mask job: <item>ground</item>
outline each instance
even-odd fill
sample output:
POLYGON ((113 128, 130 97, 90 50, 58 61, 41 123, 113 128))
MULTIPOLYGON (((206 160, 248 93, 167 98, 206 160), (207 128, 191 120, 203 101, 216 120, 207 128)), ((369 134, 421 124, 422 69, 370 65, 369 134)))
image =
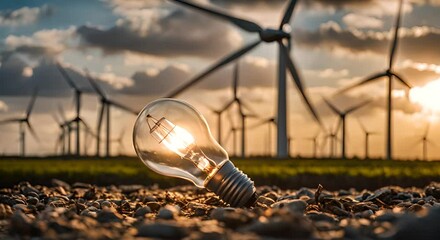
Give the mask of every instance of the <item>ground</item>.
POLYGON ((282 190, 277 187, 261 186, 256 189, 260 197, 251 208, 230 208, 212 193, 192 186, 180 186, 168 189, 162 189, 155 186, 128 185, 100 187, 84 183, 69 184, 54 178, 50 186, 32 185, 26 181, 9 188, 0 189, 0 239, 7 239, 41 237, 45 239, 123 239, 142 238, 195 239, 314 239, 342 238, 355 239, 383 238, 388 239, 440 239, 440 230, 437 225, 440 218, 440 184, 433 183, 423 188, 384 187, 375 191, 357 191, 353 189, 336 191, 328 191, 320 185, 315 189, 303 188, 296 190, 282 190))

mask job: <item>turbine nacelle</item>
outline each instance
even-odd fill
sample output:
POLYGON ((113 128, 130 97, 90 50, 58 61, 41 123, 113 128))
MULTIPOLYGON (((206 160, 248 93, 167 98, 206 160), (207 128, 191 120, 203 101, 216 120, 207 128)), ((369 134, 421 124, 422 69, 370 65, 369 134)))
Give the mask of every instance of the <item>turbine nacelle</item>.
POLYGON ((261 31, 259 33, 261 40, 265 42, 270 42, 279 41, 285 39, 290 39, 290 32, 284 31, 285 30, 273 29, 269 28, 261 31))

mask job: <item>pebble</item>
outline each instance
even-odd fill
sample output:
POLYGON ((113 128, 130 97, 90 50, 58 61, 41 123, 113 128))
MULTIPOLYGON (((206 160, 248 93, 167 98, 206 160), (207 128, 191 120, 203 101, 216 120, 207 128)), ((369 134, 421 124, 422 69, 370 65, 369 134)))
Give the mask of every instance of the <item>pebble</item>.
POLYGON ((257 203, 249 208, 230 208, 211 192, 191 186, 178 186, 171 189, 161 189, 157 187, 132 186, 128 185, 101 187, 83 183, 70 184, 54 180, 51 187, 35 186, 25 182, 9 188, 0 189, 0 239, 132 239, 136 238, 167 239, 337 239, 437 239, 440 234, 437 225, 440 218, 440 204, 437 194, 440 188, 439 183, 433 183, 424 188, 385 187, 372 192, 368 191, 342 190, 331 192, 321 188, 317 194, 315 189, 303 188, 297 190, 282 190, 274 186, 257 187, 257 203))
POLYGON ((147 206, 142 207, 138 208, 134 214, 134 217, 142 217, 149 213, 151 213, 151 209, 147 206))
POLYGON ((175 223, 148 223, 142 225, 137 228, 137 236, 140 237, 161 238, 164 239, 180 239, 186 237, 188 234, 186 230, 175 223))
POLYGON ((297 214, 303 214, 307 206, 307 203, 304 201, 299 199, 287 200, 287 199, 275 203, 270 206, 273 208, 286 208, 291 212, 297 214))

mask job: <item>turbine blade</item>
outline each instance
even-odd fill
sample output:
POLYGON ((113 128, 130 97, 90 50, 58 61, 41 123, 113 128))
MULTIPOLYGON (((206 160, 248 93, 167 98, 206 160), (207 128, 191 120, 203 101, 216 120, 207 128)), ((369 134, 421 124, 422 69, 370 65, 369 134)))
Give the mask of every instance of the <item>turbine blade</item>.
POLYGON ((233 73, 233 94, 234 98, 237 98, 238 87, 239 67, 238 60, 234 66, 233 73))
POLYGON ((221 112, 223 112, 227 110, 235 101, 235 99, 232 100, 225 105, 220 111, 221 112))
POLYGON ((242 29, 249 32, 258 32, 262 31, 262 28, 257 24, 253 22, 239 18, 230 15, 224 12, 207 7, 181 0, 173 0, 174 2, 197 9, 197 10, 210 14, 228 21, 242 29))
POLYGON ((283 25, 289 23, 293 13, 297 0, 291 0, 285 12, 282 20, 279 27, 280 31, 282 29, 283 25))
POLYGON ((348 114, 365 106, 372 102, 372 100, 367 100, 363 102, 350 108, 345 111, 345 114, 348 114))
POLYGON ((102 102, 101 104, 100 111, 99 113, 97 127, 97 133, 98 137, 100 135, 100 131, 102 128, 103 117, 105 108, 105 106, 102 102))
POLYGON ((40 140, 38 136, 32 126, 29 121, 26 121, 26 123, 31 134, 35 140, 36 140, 39 144, 40 140))
POLYGON ((15 118, 11 118, 9 119, 1 120, 0 123, 0 125, 5 124, 11 123, 14 122, 18 122, 22 120, 23 119, 15 118))
POLYGON ((381 73, 372 75, 372 76, 367 77, 367 78, 360 81, 354 84, 344 88, 336 92, 334 95, 338 95, 342 93, 346 92, 355 88, 363 85, 368 83, 381 77, 387 76, 388 75, 384 72, 381 73))
POLYGON ((64 110, 60 104, 58 104, 58 111, 60 115, 62 121, 65 122, 66 122, 66 118, 64 110))
POLYGON ((399 1, 398 13, 395 24, 394 34, 393 37, 393 41, 391 46, 389 64, 389 69, 391 69, 393 65, 396 50, 399 38, 398 34, 399 32, 401 21, 401 14, 403 2, 402 0, 399 1))
POLYGON ((342 112, 327 99, 324 97, 323 96, 323 100, 326 104, 332 111, 338 115, 342 115, 342 112))
POLYGON ((321 125, 322 125, 322 123, 316 111, 312 105, 302 85, 299 75, 291 58, 290 58, 288 49, 286 48, 282 42, 278 42, 282 53, 283 53, 286 60, 287 67, 297 88, 297 89, 301 94, 301 95, 309 110, 312 114, 315 120, 321 125))
POLYGON ((239 50, 233 53, 222 59, 218 62, 188 82, 184 84, 172 92, 166 97, 170 98, 174 98, 175 97, 193 85, 197 83, 205 77, 207 76, 219 68, 236 59, 243 55, 261 43, 261 39, 247 45, 239 50))
POLYGON ((26 118, 29 118, 30 114, 31 115, 33 108, 34 107, 37 96, 39 89, 37 88, 35 88, 30 101, 26 111, 26 118))
POLYGON ((336 128, 334 134, 337 134, 342 124, 342 120, 339 116, 336 128))
POLYGON ((358 123, 359 123, 360 126, 364 133, 367 133, 367 131, 364 125, 359 118, 356 118, 358 123))
POLYGON ((61 74, 63 78, 67 82, 70 87, 78 91, 79 89, 76 85, 73 80, 68 74, 66 70, 57 62, 56 65, 57 68, 61 74))
POLYGON ((393 77, 394 76, 403 84, 407 87, 411 89, 412 87, 412 85, 410 84, 401 77, 400 75, 393 73, 393 77))
POLYGON ((108 101, 109 104, 121 109, 133 114, 134 115, 136 115, 137 117, 138 113, 138 112, 129 108, 129 107, 123 105, 117 102, 113 101, 108 101))
POLYGON ((429 121, 428 121, 425 131, 424 135, 425 139, 427 137, 429 132, 430 126, 431 125, 429 121))
POLYGON ((103 98, 106 99, 106 95, 105 94, 98 84, 98 83, 95 82, 95 80, 93 80, 90 76, 88 69, 85 69, 85 77, 88 81, 96 93, 103 98))

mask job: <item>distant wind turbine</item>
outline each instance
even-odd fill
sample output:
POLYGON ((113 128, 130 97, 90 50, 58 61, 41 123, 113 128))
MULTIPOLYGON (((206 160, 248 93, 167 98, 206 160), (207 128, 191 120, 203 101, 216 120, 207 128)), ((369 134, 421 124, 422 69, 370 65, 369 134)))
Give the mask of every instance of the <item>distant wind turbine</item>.
POLYGON ((434 144, 428 137, 430 126, 429 122, 428 124, 425 131, 424 135, 418 140, 419 141, 417 142, 422 144, 422 160, 427 160, 428 148, 428 144, 430 144, 434 145, 434 144))
POLYGON ((318 143, 318 138, 320 134, 320 133, 319 129, 312 137, 306 138, 306 140, 312 142, 313 150, 313 158, 316 158, 317 157, 318 143))
POLYGON ((398 42, 398 35, 401 22, 401 15, 403 0, 399 0, 398 14, 396 20, 393 38, 391 46, 388 68, 383 72, 377 73, 364 79, 353 85, 346 87, 337 93, 341 93, 382 78, 383 77, 387 77, 388 81, 387 92, 387 117, 386 152, 386 158, 391 161, 392 157, 392 99, 393 79, 393 75, 399 81, 407 87, 409 88, 413 87, 399 75, 394 72, 393 67, 394 60, 397 46, 398 42))
POLYGON ((29 120, 30 116, 31 118, 32 111, 34 107, 38 92, 38 88, 35 88, 32 96, 25 113, 25 116, 21 118, 13 118, 2 120, 0 121, 0 125, 13 123, 17 123, 19 124, 19 128, 20 150, 20 156, 24 158, 26 151, 26 129, 28 129, 31 134, 38 143, 40 140, 37 135, 29 120))
POLYGON ((112 106, 123 110, 136 116, 139 115, 137 111, 133 110, 126 106, 113 100, 109 99, 102 89, 90 76, 86 69, 86 77, 90 83, 97 94, 99 95, 101 103, 98 119, 97 128, 97 146, 96 155, 99 156, 100 154, 100 140, 102 125, 104 114, 106 115, 106 157, 110 156, 111 133, 110 130, 111 129, 110 122, 110 109, 112 106))
POLYGON ((339 110, 336 106, 333 105, 330 101, 325 98, 323 98, 324 102, 329 106, 332 111, 340 117, 342 126, 342 152, 341 150, 342 159, 346 159, 346 116, 351 113, 363 107, 371 102, 370 100, 365 101, 348 109, 344 111, 339 110))
MULTIPOLYGON (((81 105, 82 101, 81 100, 81 96, 83 92, 79 87, 73 80, 69 75, 65 69, 58 63, 57 62, 56 66, 63 77, 70 87, 74 90, 75 104, 75 109, 76 113, 75 117, 72 121, 72 123, 75 123, 76 137, 76 156, 79 156, 81 147, 80 142, 80 126, 81 122, 83 122, 82 118, 80 117, 81 105)), ((70 137, 70 132, 69 134, 69 139, 70 137)), ((70 155, 70 151, 69 149, 69 153, 70 155)))
POLYGON ((292 16, 297 0, 290 1, 284 13, 282 20, 277 29, 269 28, 265 29, 253 22, 232 16, 224 12, 194 3, 182 0, 172 0, 175 2, 200 11, 227 21, 235 25, 243 30, 251 33, 258 34, 259 38, 258 40, 249 44, 225 57, 189 81, 170 93, 167 97, 175 97, 220 68, 234 61, 250 51, 263 42, 270 43, 275 42, 279 45, 278 79, 277 122, 277 156, 281 158, 288 157, 287 114, 287 98, 286 75, 286 69, 290 72, 292 79, 309 110, 315 119, 320 123, 320 120, 306 93, 301 80, 294 63, 290 56, 291 40, 289 29, 289 23, 292 16))
POLYGON ((374 135, 378 135, 380 133, 368 131, 364 124, 358 118, 358 122, 361 127, 362 130, 365 135, 365 159, 369 159, 369 141, 370 137, 374 135))
POLYGON ((266 144, 267 144, 267 156, 270 156, 272 151, 272 127, 275 126, 276 128, 276 121, 274 117, 270 117, 272 118, 264 119, 258 123, 251 126, 250 125, 249 129, 259 128, 258 127, 266 125, 268 130, 267 137, 266 139, 263 139, 263 143, 266 144))

